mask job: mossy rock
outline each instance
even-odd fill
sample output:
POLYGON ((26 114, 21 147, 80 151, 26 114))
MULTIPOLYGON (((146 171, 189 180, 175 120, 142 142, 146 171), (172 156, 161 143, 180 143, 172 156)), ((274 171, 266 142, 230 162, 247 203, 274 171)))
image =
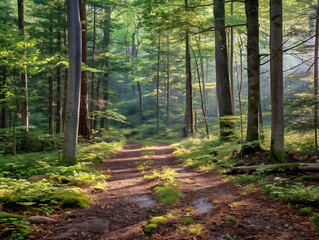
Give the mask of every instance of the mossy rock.
POLYGON ((151 223, 152 224, 148 224, 144 229, 144 233, 149 234, 151 234, 155 232, 157 228, 157 224, 151 223))
POLYGON ((90 201, 86 193, 78 193, 70 191, 64 191, 66 192, 61 192, 53 195, 49 198, 52 200, 56 200, 62 203, 59 205, 63 208, 87 208, 90 202, 90 201))
POLYGON ((12 214, 4 212, 0 212, 0 223, 4 223, 7 222, 8 219, 13 219, 22 220, 23 218, 23 216, 14 214, 12 214))
POLYGON ((56 182, 58 183, 65 184, 70 182, 72 181, 68 178, 64 176, 57 175, 53 175, 51 176, 50 177, 50 181, 56 182))
POLYGON ((166 219, 166 217, 164 216, 161 216, 157 217, 153 217, 149 222, 149 224, 156 224, 156 225, 165 223, 166 219))

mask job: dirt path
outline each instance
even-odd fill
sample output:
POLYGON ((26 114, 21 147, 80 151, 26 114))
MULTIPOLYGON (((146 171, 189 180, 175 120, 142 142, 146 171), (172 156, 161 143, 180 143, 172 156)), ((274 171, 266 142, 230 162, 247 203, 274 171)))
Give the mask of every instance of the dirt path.
POLYGON ((75 210, 60 217, 59 225, 67 227, 63 228, 56 227, 49 232, 48 239, 126 239, 204 239, 208 240, 247 239, 310 240, 319 239, 319 232, 314 230, 309 221, 309 217, 301 216, 297 208, 284 205, 269 199, 258 191, 253 189, 244 189, 224 181, 220 176, 213 173, 203 173, 197 172, 193 169, 186 169, 177 163, 172 155, 172 148, 166 144, 159 144, 155 147, 147 149, 147 153, 152 153, 149 157, 142 156, 142 146, 138 144, 129 144, 114 157, 105 161, 100 167, 106 171, 110 168, 112 177, 108 181, 107 192, 99 192, 94 194, 95 199, 94 203, 89 209, 75 210), (169 206, 160 203, 154 195, 153 187, 157 184, 153 181, 144 179, 142 174, 136 168, 136 161, 154 160, 156 166, 152 167, 168 166, 176 170, 178 174, 178 182, 182 187, 183 196, 176 204, 169 206), (173 211, 176 216, 158 229, 157 233, 151 236, 144 235, 143 228, 152 217, 166 214, 173 211), (204 227, 203 233, 199 236, 181 230, 177 230, 178 226, 183 226, 183 219, 190 214, 195 223, 204 227))

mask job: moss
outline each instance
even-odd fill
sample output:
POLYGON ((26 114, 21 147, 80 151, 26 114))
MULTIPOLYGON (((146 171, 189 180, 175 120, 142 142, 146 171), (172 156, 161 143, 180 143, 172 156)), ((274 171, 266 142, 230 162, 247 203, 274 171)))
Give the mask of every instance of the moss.
POLYGON ((61 207, 64 208, 87 208, 90 201, 87 196, 86 193, 79 193, 68 191, 64 191, 66 192, 61 192, 50 197, 50 199, 59 201, 60 203, 61 201, 61 207))
POLYGON ((157 224, 162 224, 166 221, 166 217, 164 216, 160 216, 158 217, 153 217, 149 222, 149 224, 154 224, 159 225, 157 224))
POLYGON ((173 188, 164 186, 160 186, 155 188, 155 193, 159 200, 165 204, 173 204, 178 201, 178 200, 182 195, 179 191, 173 188))
POLYGON ((73 158, 65 155, 63 155, 61 159, 61 165, 68 166, 73 166, 77 164, 78 162, 77 158, 73 158))
POLYGON ((185 225, 189 225, 194 223, 194 220, 192 218, 188 217, 184 219, 184 223, 185 225))
POLYGON ((66 184, 64 183, 69 183, 71 180, 68 178, 64 176, 56 175, 52 175, 51 177, 50 175, 50 180, 54 182, 61 183, 66 184))
POLYGON ((273 162, 282 163, 286 163, 287 161, 287 157, 284 151, 276 151, 272 149, 271 149, 269 153, 268 159, 273 162))
POLYGON ((151 223, 153 224, 149 224, 144 228, 144 232, 148 234, 150 234, 156 231, 157 227, 157 224, 151 223))

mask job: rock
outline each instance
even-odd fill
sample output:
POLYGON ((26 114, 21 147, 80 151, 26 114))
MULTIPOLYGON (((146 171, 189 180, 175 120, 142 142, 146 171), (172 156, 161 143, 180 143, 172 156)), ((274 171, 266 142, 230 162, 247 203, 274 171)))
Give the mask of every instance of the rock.
POLYGON ((109 232, 109 220, 99 219, 95 217, 88 217, 86 221, 72 224, 54 229, 55 230, 59 231, 64 230, 64 232, 56 236, 47 238, 47 239, 52 240, 69 239, 73 239, 72 237, 75 233, 79 233, 83 232, 99 234, 105 234, 109 232))
POLYGON ((285 224, 284 227, 287 227, 285 228, 289 227, 289 224, 285 224))
POLYGON ((31 182, 36 182, 44 180, 42 179, 49 180, 50 180, 50 176, 46 175, 37 175, 35 176, 29 177, 27 180, 31 182))
POLYGON ((41 216, 32 216, 25 219, 32 224, 50 224, 58 222, 55 219, 47 217, 41 216))
POLYGON ((0 204, 0 211, 3 211, 4 208, 2 204, 0 204))

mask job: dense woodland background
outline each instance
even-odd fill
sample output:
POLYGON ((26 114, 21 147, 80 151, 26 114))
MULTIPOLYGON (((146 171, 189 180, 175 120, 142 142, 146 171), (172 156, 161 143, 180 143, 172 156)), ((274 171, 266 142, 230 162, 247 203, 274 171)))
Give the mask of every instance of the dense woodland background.
MULTIPOLYGON (((316 165, 318 145, 318 43, 319 27, 318 2, 313 0, 264 0, 228 1, 220 0, 208 1, 178 0, 174 1, 160 0, 92 0, 82 1, 74 8, 72 1, 56 0, 52 1, 36 0, 1 0, 0 5, 0 152, 0 177, 7 185, 10 178, 25 179, 34 175, 49 174, 63 175, 85 182, 98 182, 100 175, 94 169, 84 170, 78 166, 85 162, 89 164, 112 154, 123 146, 127 139, 132 142, 155 141, 177 142, 186 137, 176 154, 189 166, 199 167, 205 170, 217 167, 227 169, 244 165, 257 165, 300 161, 316 165), (68 170, 62 170, 61 163, 93 175, 95 179, 85 180, 68 170), (76 82, 81 82, 80 96, 68 95, 76 82), (36 154, 45 154, 47 163, 35 161, 36 154), (73 55, 74 46, 83 54, 80 58, 73 55), (79 126, 76 118, 70 115, 72 107, 79 117, 79 126), (78 155, 76 159, 77 132, 80 137, 78 155), (37 170, 23 172, 26 166, 37 170), (75 62, 82 63, 82 72, 79 65, 74 68, 75 62), (73 70, 82 75, 74 78, 73 70), (73 155, 66 153, 73 148, 73 155), (80 104, 78 114, 76 104, 80 104)), ((3 192, 3 203, 19 201, 15 199, 8 200, 8 192, 3 192)), ((317 184, 312 191, 318 194, 317 184)), ((274 192, 283 190, 272 188, 274 192)))

